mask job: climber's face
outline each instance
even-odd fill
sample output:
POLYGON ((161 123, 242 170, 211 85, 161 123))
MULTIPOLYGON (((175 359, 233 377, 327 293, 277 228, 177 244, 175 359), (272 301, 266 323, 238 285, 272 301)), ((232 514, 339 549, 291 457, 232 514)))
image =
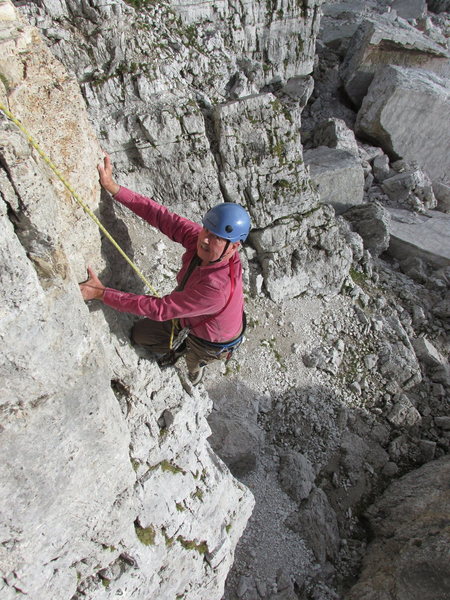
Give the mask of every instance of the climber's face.
POLYGON ((198 235, 197 246, 197 253, 202 262, 203 266, 218 259, 221 255, 226 245, 226 240, 217 236, 206 229, 202 228, 198 235))
POLYGON ((227 240, 219 237, 203 227, 198 235, 197 246, 197 254, 202 261, 203 266, 207 265, 219 259, 225 260, 229 259, 239 245, 239 242, 229 244, 224 255, 222 255, 227 245, 227 240))

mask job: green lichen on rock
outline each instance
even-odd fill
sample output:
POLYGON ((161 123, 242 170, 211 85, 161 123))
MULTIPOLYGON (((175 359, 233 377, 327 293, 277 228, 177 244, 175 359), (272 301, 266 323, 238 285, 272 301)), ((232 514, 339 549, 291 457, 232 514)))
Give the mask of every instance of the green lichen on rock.
POLYGON ((182 537, 183 536, 179 536, 175 539, 187 550, 192 550, 196 551, 201 554, 208 552, 208 547, 205 541, 198 543, 193 540, 188 540, 182 537))
POLYGON ((135 531, 138 538, 141 543, 146 546, 154 545, 155 541, 156 533, 154 527, 150 525, 149 527, 143 528, 137 523, 135 522, 134 527, 135 525, 135 531))
POLYGON ((170 472, 174 474, 185 474, 185 471, 176 465, 175 465, 167 460, 163 460, 159 465, 162 470, 166 472, 170 472))

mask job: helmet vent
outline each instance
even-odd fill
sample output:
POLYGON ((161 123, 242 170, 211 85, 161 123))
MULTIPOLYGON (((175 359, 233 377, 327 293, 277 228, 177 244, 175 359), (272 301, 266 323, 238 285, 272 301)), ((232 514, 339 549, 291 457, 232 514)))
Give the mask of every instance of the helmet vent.
POLYGON ((231 225, 227 225, 225 228, 225 230, 227 233, 231 233, 233 231, 233 227, 231 225))

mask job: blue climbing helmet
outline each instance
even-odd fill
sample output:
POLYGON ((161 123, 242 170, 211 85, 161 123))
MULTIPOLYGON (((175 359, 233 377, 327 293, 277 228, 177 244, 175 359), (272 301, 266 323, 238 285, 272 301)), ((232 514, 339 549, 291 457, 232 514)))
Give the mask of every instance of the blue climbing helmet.
POLYGON ((206 213, 202 221, 203 225, 207 230, 216 235, 231 242, 245 241, 249 233, 251 226, 249 215, 245 209, 240 205, 231 202, 227 202, 215 206, 206 213))

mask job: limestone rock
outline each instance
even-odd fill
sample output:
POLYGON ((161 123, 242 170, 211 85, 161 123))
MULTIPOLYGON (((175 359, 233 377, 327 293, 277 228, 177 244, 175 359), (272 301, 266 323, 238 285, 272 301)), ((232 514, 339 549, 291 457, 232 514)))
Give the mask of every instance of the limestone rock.
POLYGON ((397 389, 402 388, 406 390, 411 388, 421 381, 421 375, 417 360, 413 350, 410 346, 399 341, 392 343, 384 342, 380 349, 379 369, 381 374, 386 378, 391 381, 393 385, 398 386, 397 389))
POLYGON ((364 175, 359 158, 346 150, 323 147, 304 151, 305 162, 309 167, 312 180, 317 187, 321 202, 331 204, 335 209, 337 214, 340 214, 352 206, 359 204, 363 201, 364 185, 364 175))
POLYGON ((387 416, 387 418, 394 426, 413 426, 421 422, 421 416, 420 414, 405 394, 401 394, 394 403, 394 407, 387 416))
MULTIPOLYGON (((2 438, 5 458, 0 467, 1 500, 0 595, 7 600, 22 592, 32 600, 133 597, 137 600, 175 596, 186 591, 193 598, 222 598, 225 578, 233 559, 234 549, 254 504, 249 491, 234 479, 206 442, 210 432, 205 418, 211 407, 209 396, 193 390, 189 396, 174 372, 162 372, 155 362, 140 358, 129 342, 130 318, 84 303, 77 282, 85 279, 87 263, 101 270, 107 259, 118 280, 125 271, 121 258, 104 247, 98 227, 85 214, 47 164, 32 148, 17 127, 2 116, 0 122, 0 172, 1 336, 2 438)), ((1 4, 2 51, 15 72, 2 71, 1 97, 36 139, 72 187, 94 212, 103 216, 112 200, 100 198, 96 165, 103 154, 89 121, 78 85, 45 46, 36 30, 23 23, 10 4, 1 4)))
POLYGON ((450 185, 446 183, 442 182, 435 182, 433 185, 433 191, 435 195, 437 202, 437 209, 443 212, 450 213, 450 185))
POLYGON ((335 221, 332 208, 324 206, 316 209, 306 216, 298 215, 280 222, 264 230, 251 233, 251 239, 255 246, 261 261, 266 288, 271 298, 275 301, 294 297, 304 292, 325 295, 332 295, 337 293, 349 271, 352 259, 352 250, 347 244, 339 226, 335 221))
POLYGON ((388 208, 391 218, 391 233, 389 249, 389 253, 400 260, 404 260, 412 254, 437 267, 450 265, 450 216, 436 211, 428 211, 423 214, 416 214, 400 209, 388 208))
POLYGON ((339 546, 339 531, 335 512, 330 505, 326 495, 320 488, 316 488, 311 493, 309 497, 302 506, 300 511, 289 516, 287 520, 287 524, 292 530, 301 534, 314 553, 317 559, 321 564, 325 563, 327 559, 333 559, 337 554, 339 546), (321 526, 317 526, 320 522, 321 526))
POLYGON ((423 212, 426 210, 435 208, 437 204, 436 198, 435 198, 431 181, 427 175, 419 169, 411 169, 383 179, 382 188, 389 197, 392 203, 400 208, 406 207, 418 212, 423 212))
POLYGON ((330 47, 339 49, 347 47, 350 40, 365 17, 365 10, 368 3, 361 0, 345 0, 338 2, 327 2, 323 4, 322 9, 323 13, 320 25, 320 30, 319 39, 325 44, 330 47))
POLYGON ((377 72, 365 97, 357 117, 356 128, 359 135, 365 136, 382 146, 385 152, 391 155, 413 160, 435 181, 444 179, 450 168, 450 154, 449 150, 450 128, 448 117, 448 107, 450 95, 450 82, 430 72, 419 69, 407 69, 399 67, 387 66, 377 72), (421 118, 416 118, 420 111, 421 118))
POLYGON ((308 497, 313 487, 316 474, 309 460, 303 454, 292 452, 288 452, 281 455, 280 460, 279 477, 282 488, 294 500, 299 503, 308 497))
POLYGON ((258 406, 254 403, 249 403, 244 393, 244 386, 237 384, 234 395, 230 397, 229 388, 219 384, 212 394, 215 408, 209 416, 208 421, 214 433, 213 440, 213 448, 222 458, 235 476, 242 477, 257 469, 260 451, 263 440, 263 434, 257 424, 258 406))
POLYGON ((313 132, 313 142, 314 146, 325 146, 342 150, 346 150, 354 154, 358 154, 358 146, 353 132, 342 119, 331 118, 319 123, 315 128, 313 132))
POLYGON ((397 15, 405 19, 419 19, 426 15, 427 8, 427 4, 426 0, 394 0, 391 4, 392 9, 396 11, 397 15))
POLYGON ((212 22, 221 28, 228 23, 227 36, 236 52, 245 54, 250 60, 258 61, 262 55, 266 55, 270 76, 281 75, 287 79, 294 76, 305 75, 311 73, 314 56, 314 40, 320 24, 320 14, 318 9, 321 4, 320 0, 297 5, 284 0, 278 6, 275 12, 271 6, 261 3, 246 2, 239 4, 222 0, 214 5, 199 5, 189 0, 177 0, 172 4, 186 23, 212 22), (300 49, 300 39, 303 43, 300 49))
POLYGON ((368 19, 362 22, 352 39, 342 66, 341 73, 347 93, 356 106, 360 106, 375 74, 387 65, 398 65, 403 67, 420 68, 440 74, 444 77, 448 76, 450 72, 449 54, 443 47, 432 41, 401 18, 396 20, 388 16, 381 16, 376 19, 368 19))
POLYGON ((278 99, 270 93, 246 98, 217 106, 214 112, 214 121, 217 134, 221 183, 226 198, 236 202, 245 203, 251 215, 254 227, 259 228, 267 226, 276 220, 297 213, 306 213, 317 205, 317 195, 312 190, 301 152, 300 125, 297 113, 288 113, 278 99))
POLYGON ((389 159, 385 154, 381 154, 383 155, 376 156, 373 162, 373 171, 374 177, 377 182, 381 183, 391 175, 391 171, 389 165, 389 159))
POLYGON ((343 214, 344 218, 351 222, 353 229, 360 235, 364 241, 364 246, 370 251, 373 256, 378 256, 389 247, 390 231, 390 214, 380 203, 370 203, 357 206, 350 209, 343 214))
POLYGON ((423 337, 413 340, 414 349, 418 358, 426 365, 430 367, 436 367, 441 366, 445 364, 446 360, 430 341, 423 337))
POLYGON ((345 597, 348 600, 399 600, 406 597, 412 600, 433 600, 446 597, 450 581, 449 563, 450 533, 448 524, 450 500, 448 485, 450 474, 450 459, 446 456, 438 460, 430 462, 404 476, 399 480, 391 484, 381 498, 367 512, 374 538, 363 561, 363 570, 359 580, 345 597))

